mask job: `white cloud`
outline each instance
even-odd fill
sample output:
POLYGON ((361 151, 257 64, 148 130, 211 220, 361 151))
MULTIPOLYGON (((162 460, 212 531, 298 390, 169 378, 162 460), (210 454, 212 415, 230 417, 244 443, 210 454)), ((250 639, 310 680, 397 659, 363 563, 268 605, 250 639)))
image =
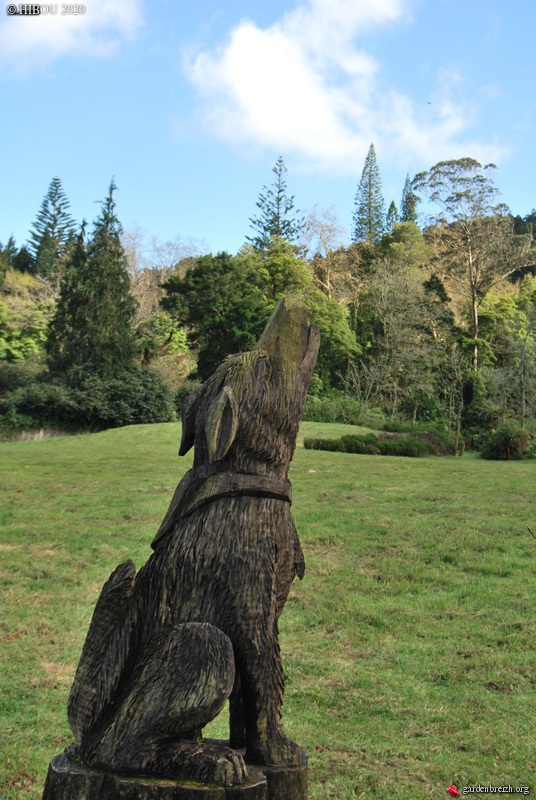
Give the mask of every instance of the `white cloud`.
POLYGON ((473 156, 487 161, 498 158, 498 148, 467 140, 466 135, 471 119, 468 109, 453 97, 460 76, 439 76, 437 91, 428 103, 416 103, 406 94, 385 85, 380 64, 358 45, 359 37, 370 29, 410 20, 410 0, 307 0, 269 28, 261 29, 252 21, 244 20, 232 31, 228 40, 213 52, 200 53, 185 60, 187 74, 199 93, 204 120, 211 131, 235 144, 257 144, 293 154, 304 168, 351 174, 359 172, 371 140, 384 161, 408 161, 417 157, 422 163, 433 163, 440 159, 460 157, 470 151, 473 156))
POLYGON ((142 24, 141 0, 83 0, 86 10, 84 14, 61 14, 62 3, 39 3, 57 9, 57 14, 41 14, 37 16, 6 16, 0 22, 0 65, 5 66, 20 74, 25 74, 36 68, 43 67, 64 56, 106 56, 112 54, 124 39, 132 39, 142 24))

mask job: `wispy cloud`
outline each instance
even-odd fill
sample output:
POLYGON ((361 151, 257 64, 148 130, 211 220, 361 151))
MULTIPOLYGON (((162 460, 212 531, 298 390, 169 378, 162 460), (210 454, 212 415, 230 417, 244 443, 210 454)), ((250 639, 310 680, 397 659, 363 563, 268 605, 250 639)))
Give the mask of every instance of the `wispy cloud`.
POLYGON ((6 16, 0 20, 0 65, 22 75, 52 63, 62 56, 108 56, 115 52, 123 40, 133 38, 142 24, 142 0, 84 0, 85 14, 62 14, 62 4, 47 4, 58 10, 56 14, 42 14, 38 16, 6 16))
POLYGON ((237 145, 256 144, 294 155, 303 168, 350 174, 360 171, 366 151, 373 140, 383 160, 411 160, 416 156, 425 163, 470 154, 485 161, 498 159, 499 148, 486 142, 471 141, 468 134, 473 120, 468 108, 460 99, 461 86, 439 74, 436 91, 429 102, 416 101, 396 87, 386 85, 381 64, 359 46, 360 37, 372 29, 411 21, 411 0, 307 0, 273 25, 263 29, 250 20, 243 20, 231 33, 227 41, 212 52, 204 52, 185 58, 186 73, 198 92, 204 120, 212 132, 237 145))

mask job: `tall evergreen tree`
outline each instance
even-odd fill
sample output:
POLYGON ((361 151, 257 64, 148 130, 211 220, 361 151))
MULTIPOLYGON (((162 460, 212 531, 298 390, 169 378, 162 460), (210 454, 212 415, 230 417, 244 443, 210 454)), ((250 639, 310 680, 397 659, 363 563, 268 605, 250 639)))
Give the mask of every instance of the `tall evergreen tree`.
POLYGON ((419 201, 418 196, 413 192, 409 174, 408 174, 403 188, 400 211, 400 222, 410 222, 418 225, 418 216, 416 208, 419 201))
POLYGON ((397 207, 394 201, 392 200, 387 213, 386 222, 386 233, 393 233, 395 225, 398 221, 399 216, 397 207))
POLYGON ((51 277, 55 273, 60 259, 65 250, 68 241, 74 236, 75 224, 73 219, 68 211, 70 204, 64 192, 59 178, 55 177, 51 182, 47 193, 44 198, 39 212, 30 232, 28 247, 34 261, 34 272, 44 277, 51 277))
POLYGON ((120 240, 121 226, 116 215, 113 195, 116 187, 112 181, 101 211, 94 225, 93 235, 86 246, 83 225, 63 273, 57 310, 51 326, 47 347, 51 371, 66 374, 76 380, 92 373, 105 379, 117 376, 131 365, 136 351, 132 326, 136 303, 131 296, 126 257, 120 240))
POLYGON ((291 242, 295 241, 305 226, 304 218, 297 218, 298 210, 294 211, 294 196, 289 197, 287 193, 285 176, 288 171, 281 156, 280 156, 272 170, 275 178, 270 187, 264 186, 256 204, 260 211, 260 216, 250 219, 251 227, 256 235, 246 238, 256 249, 266 249, 273 238, 281 238, 291 242))
POLYGON ((360 181, 355 195, 355 209, 353 217, 354 225, 353 242, 366 241, 375 244, 380 241, 385 231, 385 223, 386 217, 385 204, 382 192, 380 172, 377 163, 374 145, 371 144, 368 152, 360 181))

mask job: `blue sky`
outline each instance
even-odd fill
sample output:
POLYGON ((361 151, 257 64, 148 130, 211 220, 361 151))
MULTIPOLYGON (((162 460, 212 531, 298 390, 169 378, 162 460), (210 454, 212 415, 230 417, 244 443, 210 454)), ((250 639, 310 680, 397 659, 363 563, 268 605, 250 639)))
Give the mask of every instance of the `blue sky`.
POLYGON ((237 251, 247 235, 259 192, 273 178, 271 170, 280 154, 288 167, 287 186, 300 210, 333 208, 341 224, 350 229, 355 192, 369 145, 374 141, 386 200, 399 203, 404 180, 442 160, 467 156, 498 165, 495 181, 514 214, 527 215, 536 205, 536 70, 533 39, 536 20, 535 0, 267 0, 251 3, 244 0, 199 0, 195 3, 179 0, 85 0, 86 14, 52 15, 28 18, 0 12, 0 87, 3 122, 0 128, 0 242, 13 234, 22 245, 53 177, 59 175, 77 221, 94 219, 113 175, 118 187, 117 212, 125 228, 138 227, 161 240, 192 237, 206 243, 203 249, 237 251))

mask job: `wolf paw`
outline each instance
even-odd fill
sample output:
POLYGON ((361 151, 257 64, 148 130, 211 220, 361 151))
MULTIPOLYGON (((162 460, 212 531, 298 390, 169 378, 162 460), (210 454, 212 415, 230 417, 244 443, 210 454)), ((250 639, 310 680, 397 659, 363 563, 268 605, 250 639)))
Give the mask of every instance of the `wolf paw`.
POLYGON ((247 768, 241 755, 230 748, 222 746, 217 747, 203 744, 191 751, 184 762, 180 772, 190 779, 206 783, 211 783, 221 786, 230 786, 242 784, 248 777, 247 768))
POLYGON ((266 766, 286 766, 291 767, 303 765, 305 757, 304 751, 294 742, 287 738, 282 733, 264 742, 257 743, 252 746, 248 745, 246 753, 246 760, 252 763, 259 764, 266 766))

